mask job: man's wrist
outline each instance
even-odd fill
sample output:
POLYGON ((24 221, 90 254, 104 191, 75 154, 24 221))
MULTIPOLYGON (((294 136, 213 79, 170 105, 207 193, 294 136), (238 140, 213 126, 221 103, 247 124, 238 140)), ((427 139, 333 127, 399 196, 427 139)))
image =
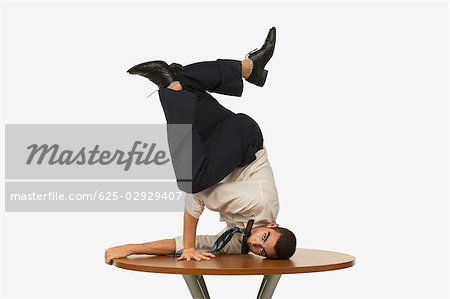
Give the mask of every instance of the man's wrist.
POLYGON ((126 246, 126 250, 127 250, 129 254, 136 254, 145 253, 145 249, 143 245, 144 244, 128 244, 124 246, 126 246))

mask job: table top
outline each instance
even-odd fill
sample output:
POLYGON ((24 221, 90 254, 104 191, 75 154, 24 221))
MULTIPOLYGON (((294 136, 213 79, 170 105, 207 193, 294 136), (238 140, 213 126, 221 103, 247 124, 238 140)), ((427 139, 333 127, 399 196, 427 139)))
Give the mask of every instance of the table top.
POLYGON ((126 258, 115 259, 113 265, 125 269, 137 271, 174 274, 207 275, 254 275, 285 274, 302 273, 326 271, 341 269, 350 267, 355 264, 355 258, 350 255, 342 253, 322 250, 297 248, 295 254, 288 260, 272 260, 252 254, 240 255, 218 255, 209 261, 176 261, 177 257, 163 256, 137 255, 132 255, 126 258))

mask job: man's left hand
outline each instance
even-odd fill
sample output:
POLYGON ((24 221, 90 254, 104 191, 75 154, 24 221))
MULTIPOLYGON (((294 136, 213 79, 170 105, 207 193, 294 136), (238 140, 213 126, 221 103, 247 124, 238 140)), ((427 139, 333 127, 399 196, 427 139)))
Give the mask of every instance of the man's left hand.
POLYGON ((215 257, 216 256, 212 253, 208 252, 204 252, 200 251, 195 248, 184 249, 181 255, 177 260, 177 261, 186 260, 188 261, 193 260, 197 261, 208 260, 215 257))

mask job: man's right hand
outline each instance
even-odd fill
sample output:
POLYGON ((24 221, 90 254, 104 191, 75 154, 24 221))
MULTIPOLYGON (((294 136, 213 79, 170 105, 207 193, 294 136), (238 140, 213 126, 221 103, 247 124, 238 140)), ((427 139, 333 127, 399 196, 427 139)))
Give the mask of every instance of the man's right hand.
POLYGON ((198 250, 194 248, 190 248, 188 249, 184 249, 181 255, 177 260, 177 261, 186 260, 188 261, 193 260, 197 261, 206 260, 210 260, 210 259, 215 257, 215 255, 209 252, 203 252, 198 250))
POLYGON ((134 252, 132 251, 133 246, 129 244, 126 245, 118 246, 106 249, 105 252, 105 263, 112 265, 113 264, 113 260, 117 258, 126 257, 134 252))

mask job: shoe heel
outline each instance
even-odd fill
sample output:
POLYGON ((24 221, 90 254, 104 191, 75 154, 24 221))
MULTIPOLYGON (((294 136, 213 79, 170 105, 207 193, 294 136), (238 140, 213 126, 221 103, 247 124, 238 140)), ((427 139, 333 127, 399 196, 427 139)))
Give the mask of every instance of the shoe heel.
POLYGON ((169 66, 175 70, 180 71, 184 70, 183 69, 182 65, 177 63, 173 63, 169 66))
POLYGON ((268 71, 267 70, 263 70, 259 81, 258 84, 259 82, 258 86, 263 87, 265 83, 268 73, 268 71))

